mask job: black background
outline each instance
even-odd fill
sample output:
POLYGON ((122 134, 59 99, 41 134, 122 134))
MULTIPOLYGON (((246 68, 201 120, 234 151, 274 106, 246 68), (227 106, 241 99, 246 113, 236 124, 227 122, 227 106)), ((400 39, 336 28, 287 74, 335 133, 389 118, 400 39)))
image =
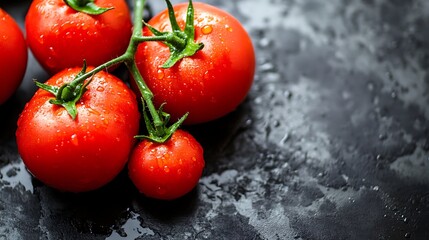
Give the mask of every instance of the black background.
MULTIPOLYGON (((44 80, 48 77, 30 54, 26 75, 16 94, 0 108, 0 239, 274 239, 429 239, 429 111, 428 107, 429 27, 429 4, 422 0, 407 1, 391 0, 328 1, 318 0, 295 1, 291 0, 241 0, 229 1, 211 0, 206 2, 228 11, 241 21, 252 37, 257 56, 257 71, 254 84, 246 100, 236 111, 221 119, 205 124, 187 127, 205 147, 206 168, 197 188, 185 197, 171 202, 154 201, 139 195, 128 179, 126 172, 121 173, 112 183, 96 191, 80 194, 61 193, 45 186, 27 173, 17 152, 14 135, 18 115, 35 90, 32 79, 44 80)), ((22 27, 30 1, 3 1, 0 5, 14 17, 22 27)), ((149 1, 152 12, 157 13, 165 7, 163 1, 149 1)))

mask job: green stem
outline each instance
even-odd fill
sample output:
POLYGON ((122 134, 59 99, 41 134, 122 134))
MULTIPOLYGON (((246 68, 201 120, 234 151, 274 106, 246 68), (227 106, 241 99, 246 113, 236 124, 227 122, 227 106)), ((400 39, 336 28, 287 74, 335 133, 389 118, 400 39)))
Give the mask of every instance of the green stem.
POLYGON ((128 58, 127 54, 124 54, 107 62, 98 66, 90 71, 89 71, 85 73, 73 80, 70 84, 72 86, 76 86, 79 84, 83 83, 87 78, 91 77, 104 69, 106 69, 111 66, 117 64, 127 61, 128 58))
POLYGON ((142 22, 145 0, 135 0, 134 23, 133 33, 126 51, 124 54, 105 63, 85 73, 79 77, 74 80, 70 85, 75 86, 84 82, 84 80, 94 75, 102 70, 107 68, 113 65, 124 62, 131 73, 136 83, 150 113, 152 118, 155 129, 158 134, 163 134, 162 131, 163 123, 160 116, 153 103, 153 94, 147 86, 142 77, 136 65, 134 56, 137 49, 139 43, 143 41, 159 41, 158 37, 153 38, 151 37, 142 37, 142 30, 143 24, 142 22))
POLYGON ((137 36, 133 39, 137 42, 157 41, 165 41, 172 45, 176 49, 184 49, 187 43, 184 39, 171 32, 167 34, 159 36, 137 36))
MULTIPOLYGON (((197 51, 203 47, 203 44, 197 44, 193 42, 193 32, 185 33, 177 31, 169 32, 160 32, 149 25, 145 24, 155 36, 143 36, 143 15, 145 0, 134 0, 134 7, 133 32, 128 46, 124 54, 102 64, 87 72, 86 71, 86 63, 84 60, 84 65, 81 71, 72 82, 65 84, 61 87, 51 86, 41 83, 36 82, 37 86, 53 94, 57 98, 49 100, 51 103, 64 106, 67 110, 73 119, 75 119, 77 112, 76 104, 86 91, 86 87, 91 81, 93 76, 97 73, 115 64, 124 63, 127 67, 139 90, 142 96, 143 112, 148 135, 135 136, 145 138, 161 143, 169 139, 174 132, 183 122, 186 118, 188 114, 186 114, 177 121, 168 127, 170 115, 163 111, 163 104, 157 110, 153 102, 154 95, 146 84, 137 66, 135 59, 135 54, 140 43, 147 41, 162 41, 168 45, 174 56, 168 61, 170 65, 182 58, 187 56, 191 56, 197 51), (87 78, 91 79, 85 83, 87 78)), ((73 3, 76 5, 86 2, 92 3, 95 0, 63 0, 69 3, 73 3)), ((172 7, 170 1, 166 0, 170 12, 170 16, 174 16, 172 7)), ((176 23, 174 28, 179 29, 174 18, 171 23, 176 23)), ((188 19, 187 24, 192 24, 192 21, 188 19)), ((191 14, 192 19, 193 21, 193 14, 191 14)))

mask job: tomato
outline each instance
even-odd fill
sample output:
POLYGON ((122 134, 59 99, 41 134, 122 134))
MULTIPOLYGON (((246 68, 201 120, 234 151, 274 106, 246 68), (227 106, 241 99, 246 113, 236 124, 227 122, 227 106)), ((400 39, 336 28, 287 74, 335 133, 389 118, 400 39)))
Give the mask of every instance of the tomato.
POLYGON ((27 47, 24 36, 20 28, 14 19, 10 15, 0 8, 0 73, 0 104, 4 103, 17 89, 22 81, 26 70, 28 56, 27 47))
MULTIPOLYGON (((48 103, 54 96, 45 90, 39 89, 25 107, 19 118, 16 134, 18 150, 28 170, 38 179, 47 185, 64 191, 79 192, 93 190, 104 185, 113 179, 123 168, 128 160, 130 152, 135 142, 134 137, 138 132, 140 115, 135 94, 118 78, 105 72, 99 72, 93 78, 82 98, 76 103, 78 114, 74 121, 64 107, 48 103)), ((70 68, 62 71, 50 78, 46 83, 55 86, 59 86, 63 83, 70 82, 79 72, 81 68, 70 68)))
MULTIPOLYGON (((191 57, 187 57, 176 63, 173 67, 165 69, 161 67, 170 55, 169 47, 161 42, 145 42, 140 44, 136 53, 136 61, 139 69, 148 86, 154 92, 154 102, 159 105, 165 102, 165 111, 171 114, 172 120, 177 119, 187 112, 190 112, 185 124, 201 123, 219 118, 233 111, 245 98, 250 89, 254 77, 255 67, 255 54, 251 39, 239 21, 224 11, 212 6, 202 3, 194 3, 195 42, 203 42, 204 48, 191 57)), ((149 24, 159 31, 163 32, 171 30, 167 10, 150 19, 149 24)), ((178 24, 183 30, 186 18, 187 3, 183 3, 174 6, 178 24)), ((147 27, 143 31, 144 37, 153 35, 147 27)))
POLYGON ((37 60, 49 73, 53 74, 66 68, 82 66, 84 58, 89 66, 97 66, 114 58, 124 53, 128 45, 131 34, 132 24, 129 10, 125 0, 95 0, 95 4, 101 7, 111 7, 115 8, 100 15, 89 15, 85 13, 75 11, 62 0, 34 0, 30 6, 26 16, 25 25, 29 47, 37 60))
POLYGON ((201 177, 204 166, 203 149, 193 136, 187 132, 179 129, 175 131, 169 140, 163 143, 158 143, 148 140, 141 141, 133 151, 132 155, 128 164, 129 174, 130 178, 139 191, 145 195, 152 198, 167 200, 175 199, 180 197, 191 191, 196 185, 201 177))

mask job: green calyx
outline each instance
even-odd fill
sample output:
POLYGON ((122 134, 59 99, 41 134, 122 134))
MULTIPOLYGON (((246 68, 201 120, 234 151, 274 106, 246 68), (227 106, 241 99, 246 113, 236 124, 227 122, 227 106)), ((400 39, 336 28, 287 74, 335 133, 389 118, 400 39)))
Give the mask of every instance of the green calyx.
POLYGON ((151 112, 150 107, 146 106, 144 98, 142 99, 143 109, 143 113, 144 121, 149 135, 138 135, 134 137, 136 138, 143 139, 147 139, 154 142, 162 143, 168 140, 172 135, 181 125, 187 117, 188 113, 183 116, 177 121, 169 126, 168 126, 170 119, 170 114, 163 111, 163 103, 157 111, 157 116, 159 119, 161 124, 156 124, 156 121, 150 118, 148 111, 151 112))
POLYGON ((183 58, 193 56, 196 52, 200 50, 204 47, 204 43, 196 43, 194 39, 194 34, 195 30, 194 25, 194 10, 192 0, 189 0, 189 2, 187 10, 186 21, 184 30, 181 30, 177 22, 172 4, 169 0, 166 0, 167 5, 168 9, 169 17, 172 29, 172 32, 161 32, 157 30, 151 26, 145 23, 145 24, 149 29, 157 38, 158 36, 157 40, 162 39, 165 44, 169 47, 171 55, 167 61, 161 66, 164 68, 170 68, 177 62, 183 58))
POLYGON ((84 62, 81 72, 77 74, 73 81, 69 83, 66 83, 59 87, 49 85, 42 83, 36 81, 35 83, 38 87, 51 93, 56 97, 48 101, 52 104, 63 106, 72 118, 74 120, 77 115, 77 111, 76 104, 86 91, 87 89, 87 85, 92 81, 92 77, 88 82, 84 83, 85 78, 80 77, 85 74, 86 70, 86 62, 84 62))
POLYGON ((113 9, 113 7, 109 8, 105 8, 97 6, 94 2, 94 0, 64 0, 65 3, 73 9, 77 11, 92 15, 99 15, 103 13, 112 9, 113 9))

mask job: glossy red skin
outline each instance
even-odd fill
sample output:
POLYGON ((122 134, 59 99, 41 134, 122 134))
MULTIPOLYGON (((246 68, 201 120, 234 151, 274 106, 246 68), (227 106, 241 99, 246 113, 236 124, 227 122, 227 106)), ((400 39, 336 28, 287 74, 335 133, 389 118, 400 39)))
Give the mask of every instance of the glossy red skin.
POLYGON ((0 9, 0 74, 0 104, 3 104, 6 100, 10 98, 19 86, 24 76, 27 64, 28 55, 27 51, 27 47, 24 36, 19 26, 13 18, 9 15, 4 10, 0 9))
POLYGON ((172 200, 180 197, 191 191, 197 184, 201 176, 205 164, 203 154, 203 149, 193 136, 187 132, 179 129, 172 136, 167 142, 161 144, 146 140, 141 141, 133 151, 132 155, 128 164, 129 174, 130 178, 139 191, 145 195, 152 198, 166 200, 172 200))
MULTIPOLYGON (((191 57, 185 58, 169 69, 162 69, 161 65, 171 56, 168 47, 160 42, 146 42, 139 45, 136 55, 136 59, 138 67, 147 84, 154 94, 154 99, 157 106, 166 101, 165 110, 172 115, 172 120, 176 120, 188 111, 190 113, 184 124, 192 124, 210 121, 221 117, 233 111, 244 99, 249 91, 254 78, 255 64, 255 55, 251 39, 241 24, 232 16, 222 10, 206 4, 194 2, 195 41, 204 43, 204 48, 191 57)), ((167 13, 164 11, 150 20, 149 24, 161 31, 171 30, 167 13)), ((187 2, 174 7, 179 25, 183 29, 184 25, 187 2)), ((149 30, 145 27, 143 35, 152 35, 149 30)))
MULTIPOLYGON (((34 176, 47 185, 63 191, 76 192, 82 192, 96 189, 111 181, 123 168, 128 160, 130 152, 134 143, 134 137, 138 132, 140 115, 135 95, 123 82, 111 74, 100 72, 94 76, 93 81, 88 85, 88 89, 77 104, 78 115, 74 121, 63 107, 51 104, 47 101, 53 96, 46 91, 39 89, 25 107, 19 118, 16 136, 18 150, 27 168, 34 176)), ((48 80, 47 84, 58 86, 64 82, 69 82, 81 70, 78 68, 63 70, 48 80)))
POLYGON ((75 11, 65 4, 63 0, 34 0, 31 5, 26 16, 25 24, 28 44, 35 57, 45 70, 52 74, 56 73, 66 68, 73 67, 81 67, 85 58, 88 65, 97 66, 114 58, 124 53, 128 45, 132 29, 132 25, 129 10, 125 0, 95 0, 95 3, 101 7, 114 7, 114 9, 97 16, 75 11))

